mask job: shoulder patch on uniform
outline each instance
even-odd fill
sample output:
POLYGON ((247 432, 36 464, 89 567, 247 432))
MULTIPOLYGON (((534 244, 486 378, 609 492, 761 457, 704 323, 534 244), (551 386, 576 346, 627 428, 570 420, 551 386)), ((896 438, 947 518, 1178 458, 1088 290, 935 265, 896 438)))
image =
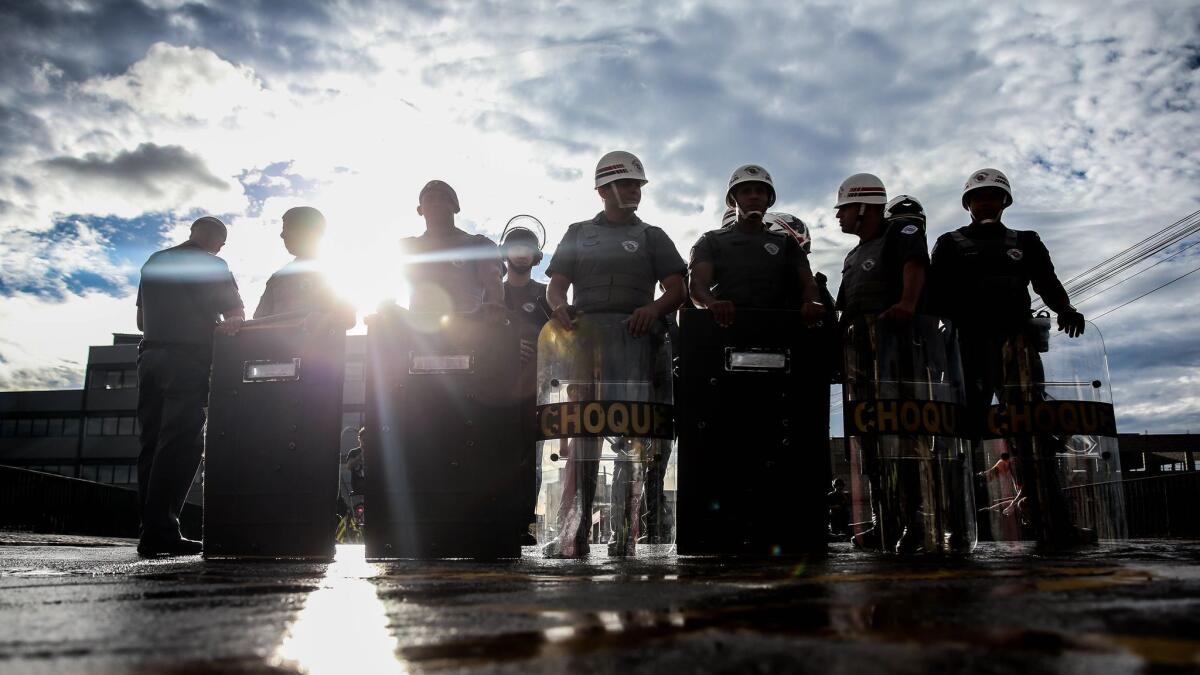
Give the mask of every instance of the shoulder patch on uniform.
POLYGON ((522 308, 525 312, 530 313, 534 312, 537 308, 535 303, 531 302, 527 302, 522 305, 522 308))
POLYGON ((869 258, 862 262, 861 268, 865 271, 869 271, 873 269, 877 262, 873 259, 869 258))
POLYGON ((780 249, 778 245, 772 242, 768 242, 764 244, 764 249, 771 255, 777 255, 780 249))
POLYGON ((639 243, 634 240, 627 240, 622 243, 622 247, 628 252, 632 253, 636 252, 639 248, 639 243))
POLYGON ((1018 248, 1012 248, 1007 251, 1008 257, 1015 261, 1020 261, 1023 257, 1023 251, 1018 248))
POLYGON ((913 224, 909 224, 902 228, 901 231, 902 234, 909 235, 913 234, 917 232, 919 228, 913 224))

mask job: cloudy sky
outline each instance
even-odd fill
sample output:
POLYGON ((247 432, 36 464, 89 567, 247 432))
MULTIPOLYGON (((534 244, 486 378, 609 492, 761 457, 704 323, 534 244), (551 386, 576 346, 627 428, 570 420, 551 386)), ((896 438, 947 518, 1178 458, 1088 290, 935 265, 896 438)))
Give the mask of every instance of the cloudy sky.
MULTIPOLYGON (((461 194, 461 226, 495 236, 510 216, 529 212, 545 222, 552 247, 568 225, 599 209, 589 176, 600 154, 620 147, 637 153, 650 174, 640 215, 667 230, 685 256, 696 236, 718 223, 727 175, 740 163, 761 162, 776 176, 781 209, 801 216, 815 231, 814 267, 838 281, 841 260, 854 241, 836 230, 830 209, 840 179, 859 170, 881 175, 891 192, 916 194, 930 210, 930 239, 965 222, 958 191, 968 173, 992 165, 1009 173, 1017 198, 1005 221, 1043 234, 1064 280, 1200 207, 1200 7, 1194 2, 871 3, 813 2, 746 5, 696 1, 647 3, 353 2, 276 3, 70 0, 5 4, 0 11, 0 41, 9 46, 0 65, 0 390, 79 386, 87 345, 109 343, 111 332, 133 332, 137 270, 150 252, 185 239, 187 224, 199 214, 214 213, 231 225, 227 258, 252 309, 269 274, 288 259, 278 238, 279 216, 291 205, 312 204, 332 221, 326 252, 345 292, 367 307, 394 282, 394 242, 423 227, 414 210, 418 189, 429 178, 447 179, 461 194)), ((1200 316, 1194 309, 1200 275, 1193 275, 1098 321, 1109 351, 1122 431, 1200 431, 1200 316)), ((1080 306, 1093 317, 1197 266, 1200 246, 1080 306)))

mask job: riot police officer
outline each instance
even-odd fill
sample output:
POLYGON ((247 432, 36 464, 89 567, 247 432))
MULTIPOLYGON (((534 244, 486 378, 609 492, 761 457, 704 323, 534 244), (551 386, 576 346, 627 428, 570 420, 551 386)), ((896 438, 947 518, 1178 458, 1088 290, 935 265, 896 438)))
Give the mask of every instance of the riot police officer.
POLYGON ((503 267, 497 246, 487 236, 470 234, 456 227, 455 216, 460 210, 459 199, 451 186, 440 180, 431 180, 419 192, 417 213, 425 219, 426 229, 422 235, 405 238, 401 242, 405 273, 410 289, 410 309, 415 312, 439 314, 481 312, 493 317, 502 317, 505 313, 502 281, 503 267))
MULTIPOLYGON (((1085 317, 1071 305, 1067 293, 1056 274, 1048 251, 1036 232, 1009 229, 1002 221, 1003 211, 1013 203, 1012 187, 1004 173, 990 167, 973 172, 964 183, 961 204, 970 213, 971 223, 939 237, 933 249, 931 271, 932 301, 937 312, 951 319, 959 328, 968 405, 974 418, 981 420, 994 395, 1005 403, 1007 394, 1003 374, 1004 344, 1032 331, 1030 286, 1056 314, 1059 328, 1073 338, 1083 334, 1085 317)), ((1036 536, 1045 543, 1076 543, 1089 535, 1071 526, 1068 508, 1059 488, 1053 456, 1033 457, 1023 443, 1014 448, 1018 481, 1023 487, 1024 502, 1033 513, 1031 520, 1040 523, 1036 536)), ((1041 365, 1034 354, 1033 370, 1040 371, 1041 365)), ((1044 378, 1039 371, 1030 374, 1036 382, 1044 378)))
POLYGON ((321 238, 326 228, 326 219, 320 211, 312 207, 302 206, 289 209, 283 214, 281 237, 286 248, 295 258, 269 278, 253 317, 257 319, 293 313, 316 313, 318 320, 345 329, 355 324, 355 309, 337 296, 326 278, 317 268, 317 255, 321 238))
POLYGON ((636 336, 644 335, 668 313, 677 309, 685 298, 684 277, 686 266, 674 245, 664 231, 642 221, 635 214, 641 199, 641 189, 647 182, 642 164, 632 153, 614 150, 601 158, 595 176, 595 188, 603 203, 603 210, 593 218, 570 225, 553 256, 547 272, 550 278, 547 295, 554 319, 567 329, 571 326, 571 310, 586 312, 623 312, 629 314, 629 332, 636 336), (657 284, 662 284, 665 293, 655 300, 654 293, 657 284), (567 306, 567 288, 574 288, 573 302, 567 306))
POLYGON ((884 319, 909 319, 916 313, 921 302, 929 259, 924 231, 912 224, 890 229, 884 215, 884 207, 887 201, 885 188, 881 180, 872 174, 862 173, 848 177, 839 188, 836 206, 839 224, 843 232, 857 236, 860 242, 846 256, 836 302, 844 325, 862 315, 878 315, 884 319))
MULTIPOLYGON (((666 232, 642 221, 635 213, 640 203, 642 187, 647 183, 644 168, 639 159, 627 151, 612 151, 603 156, 597 165, 594 184, 604 209, 593 218, 570 225, 554 253, 547 271, 550 281, 546 294, 553 320, 565 330, 572 330, 576 312, 627 314, 626 329, 632 338, 660 340, 665 328, 664 317, 681 306, 686 294, 684 280, 686 266, 666 232), (660 283, 664 293, 656 299, 655 289, 660 283), (573 289, 572 304, 567 303, 567 289, 573 289)), ((559 538, 546 546, 545 555, 552 557, 587 555, 592 504, 597 486, 600 446, 590 439, 572 439, 570 453, 580 455, 569 459, 565 484, 573 484, 579 500, 565 499, 561 502, 559 538), (572 512, 583 518, 570 526, 572 512)), ((663 477, 667 457, 660 457, 645 480, 645 502, 652 521, 660 508, 663 477)), ((616 462, 612 486, 629 483, 628 462, 616 462)), ((624 377, 619 360, 603 359, 605 371, 599 377, 624 377)), ((620 522, 635 519, 637 514, 616 514, 620 506, 614 496, 613 520, 620 522)), ((610 553, 625 555, 629 550, 615 540, 610 542, 610 553)), ((611 446, 619 453, 633 450, 619 441, 611 446)))
POLYGON ((510 219, 501 236, 500 246, 506 270, 504 285, 504 300, 508 309, 516 319, 520 336, 522 372, 518 387, 522 410, 522 471, 524 478, 522 515, 525 519, 520 525, 524 545, 533 545, 537 542, 527 527, 536 520, 535 509, 537 494, 540 488, 541 468, 537 455, 536 420, 536 352, 538 336, 549 317, 545 297, 546 285, 531 278, 532 269, 541 262, 544 236, 540 221, 530 216, 521 215, 510 219))
POLYGON ((216 256, 227 239, 227 228, 218 218, 207 216, 193 222, 188 242, 154 253, 142 268, 137 300, 137 326, 143 333, 138 359, 138 417, 141 428, 138 479, 140 529, 139 554, 144 556, 192 554, 201 552, 201 542, 185 539, 179 533, 179 515, 201 459, 212 353, 214 327, 235 334, 244 319, 244 308, 234 279, 225 261, 216 256))
POLYGON ((738 209, 735 225, 705 232, 691 250, 689 291, 692 300, 698 308, 708 308, 719 325, 726 327, 732 324, 737 308, 786 308, 799 306, 807 322, 819 321, 825 309, 818 302, 817 288, 806 255, 793 235, 768 230, 764 222, 764 213, 774 204, 776 195, 770 174, 761 166, 750 164, 737 168, 730 179, 726 196, 726 205, 738 209))
MULTIPOLYGON (((875 318, 886 321, 906 321, 914 317, 920 307, 928 264, 928 256, 924 231, 912 223, 893 227, 885 217, 886 191, 882 181, 872 174, 860 173, 849 177, 839 186, 836 213, 842 232, 858 236, 860 242, 846 256, 836 302, 841 314, 841 325, 867 329, 862 319, 875 318)), ((902 532, 911 543, 919 539, 916 501, 897 505, 898 495, 913 493, 911 489, 885 490, 878 445, 870 438, 861 440, 863 469, 870 491, 874 527, 855 537, 855 544, 892 551, 899 545, 902 532)), ((846 376, 868 381, 877 376, 873 362, 846 363, 846 376)), ((900 464, 908 473, 889 477, 889 482, 902 482, 907 489, 920 481, 908 468, 913 462, 900 464)), ((878 357, 869 349, 858 356, 873 360, 878 357)))

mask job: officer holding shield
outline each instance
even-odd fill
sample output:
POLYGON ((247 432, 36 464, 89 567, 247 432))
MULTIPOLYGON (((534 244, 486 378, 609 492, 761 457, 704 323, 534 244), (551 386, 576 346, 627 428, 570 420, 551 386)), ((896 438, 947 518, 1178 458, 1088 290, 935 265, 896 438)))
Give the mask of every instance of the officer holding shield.
MULTIPOLYGON (((1004 210, 1013 203, 1012 188, 1004 172, 988 167, 970 174, 962 191, 962 206, 970 213, 971 223, 939 237, 933 249, 931 271, 931 299, 937 312, 951 319, 959 327, 968 405, 975 419, 982 420, 995 395, 1004 404, 1017 394, 1005 376, 1006 345, 1041 341, 1035 333, 1042 328, 1031 322, 1030 286, 1057 315, 1058 328, 1072 338, 1084 334, 1085 317, 1071 305, 1067 293, 1057 276, 1047 249, 1036 232, 1008 229, 1001 219, 1004 210)), ((1028 439, 1014 439, 1015 478, 1037 530, 1034 534, 1041 543, 1070 544, 1091 541, 1094 535, 1072 525, 1069 509, 1063 496, 1053 449, 1035 453, 1028 439)), ((1027 350, 1031 357, 1029 380, 1037 384, 1045 379, 1036 350, 1027 350)), ((1058 441, 1042 439, 1047 448, 1053 448, 1058 441)), ((1040 390, 1031 393, 1040 399, 1046 395, 1040 390)))
POLYGON ((401 240, 404 270, 410 289, 410 308, 413 312, 443 314, 481 312, 493 319, 502 319, 506 312, 503 296, 502 275, 504 271, 497 246, 485 236, 469 234, 455 226, 455 216, 460 210, 459 200, 453 188, 443 180, 431 180, 419 192, 417 213, 424 217, 426 228, 423 234, 401 240))
MULTIPOLYGON (((661 343, 666 329, 664 317, 679 308, 685 297, 684 273, 687 267, 666 233, 635 216, 647 178, 641 161, 628 151, 614 151, 602 156, 595 173, 595 187, 604 209, 591 219, 570 225, 556 250, 547 271, 550 281, 546 294, 554 320, 562 329, 572 330, 578 313, 626 315, 625 329, 631 338, 661 343), (567 289, 573 289, 573 303, 567 304, 567 289), (661 283, 663 294, 655 299, 655 289, 661 283)), ((580 557, 586 555, 602 445, 598 439, 571 438, 567 447, 568 462, 563 482, 565 495, 557 517, 559 536, 544 549, 547 557, 580 557)), ((610 555, 630 555, 636 537, 638 513, 627 513, 623 501, 613 496, 612 520, 618 523, 609 546, 610 555)), ((610 447, 627 458, 614 464, 613 491, 620 495, 630 485, 630 466, 643 466, 639 453, 655 453, 640 441, 628 443, 618 438, 610 447)), ((667 457, 663 455, 649 465, 644 481, 646 509, 653 521, 661 503, 662 483, 667 457)), ((616 352, 601 360, 600 380, 617 380, 629 376, 616 352)), ((646 372, 635 375, 649 379, 658 374, 646 372)), ((641 509, 634 501, 627 509, 641 509)), ((666 370, 669 364, 653 364, 666 370)))
POLYGON ((594 218, 570 225, 553 256, 547 272, 550 278, 547 296, 554 319, 567 330, 572 324, 571 310, 583 312, 621 312, 629 314, 628 328, 632 336, 648 334, 668 313, 677 310, 685 298, 684 277, 686 266, 670 238, 659 228, 645 223, 635 214, 641 199, 641 189, 647 182, 642 164, 631 152, 613 151, 601 158, 595 176, 595 188, 605 206, 594 218), (661 283, 665 292, 655 300, 655 287, 661 283), (573 303, 567 304, 567 288, 574 289, 573 303))
POLYGON ((504 298, 506 306, 517 322, 520 339, 521 376, 518 385, 522 411, 522 447, 523 505, 521 513, 524 520, 519 525, 523 544, 534 545, 536 541, 527 526, 537 521, 534 512, 541 476, 541 467, 537 452, 536 424, 537 372, 536 353, 538 336, 549 317, 545 299, 546 285, 531 278, 532 269, 541 262, 544 233, 540 221, 529 215, 519 215, 509 220, 501 237, 500 246, 506 270, 504 285, 504 298))
POLYGON ((216 256, 227 240, 227 227, 215 217, 207 216, 193 222, 188 242, 154 253, 142 267, 137 299, 137 327, 144 332, 138 352, 138 392, 137 415, 141 426, 138 465, 138 490, 140 525, 139 555, 146 556, 200 554, 202 543, 181 537, 178 519, 202 456, 212 354, 214 328, 235 334, 244 320, 243 304, 235 281, 225 261, 216 256))
POLYGON ((689 291, 696 307, 710 309, 717 323, 724 327, 731 325, 737 308, 786 308, 799 306, 808 324, 821 320, 825 308, 818 302, 818 291, 809 266, 807 255, 794 237, 782 232, 770 231, 764 223, 765 211, 774 204, 776 195, 770 174, 761 166, 750 164, 739 167, 731 176, 726 196, 726 204, 737 211, 737 219, 733 226, 716 229, 702 235, 691 250, 689 291))
POLYGON ((325 276, 317 269, 317 255, 320 242, 326 228, 326 219, 320 211, 312 207, 302 206, 291 208, 283 214, 281 237, 286 248, 295 258, 269 278, 253 316, 256 320, 279 315, 308 312, 316 321, 346 330, 355 324, 355 309, 336 295, 325 276))

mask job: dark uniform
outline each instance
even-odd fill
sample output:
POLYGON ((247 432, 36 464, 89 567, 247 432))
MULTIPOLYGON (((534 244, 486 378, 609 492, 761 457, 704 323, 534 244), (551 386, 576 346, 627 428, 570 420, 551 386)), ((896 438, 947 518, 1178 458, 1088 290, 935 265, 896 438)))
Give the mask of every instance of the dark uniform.
POLYGON ((645 223, 635 216, 630 224, 616 225, 609 223, 601 211, 595 218, 570 225, 547 268, 547 275, 562 274, 570 280, 573 288, 573 306, 579 310, 592 313, 601 312, 629 313, 653 301, 655 288, 658 282, 672 275, 686 273, 686 265, 666 233, 659 228, 645 223))
MULTIPOLYGON (((634 216, 629 224, 611 224, 602 212, 592 219, 570 225, 555 252, 547 269, 547 275, 561 274, 570 280, 573 290, 572 307, 587 313, 628 313, 653 302, 657 283, 673 275, 686 273, 686 265, 666 233, 634 216)), ((578 490, 582 496, 581 513, 590 514, 597 484, 599 447, 591 447, 590 439, 573 439, 573 445, 596 458, 585 461, 572 460, 569 470, 577 471, 582 487, 578 490)), ((668 456, 662 454, 645 477, 645 502, 652 533, 656 530, 661 507, 662 488, 668 456)), ((629 481, 627 462, 618 462, 614 465, 612 519, 616 524, 622 521, 624 490, 616 487, 629 481)), ((605 368, 613 371, 600 374, 600 378, 625 376, 620 364, 604 360, 605 368)), ((660 340, 666 328, 665 321, 651 333, 651 339, 660 340)), ((577 535, 586 544, 587 530, 585 526, 577 535)), ((671 364, 655 364, 659 368, 668 369, 671 364)), ((563 499, 563 508, 567 507, 571 500, 563 499)))
POLYGON ((446 237, 432 237, 428 233, 401 240, 401 249, 404 259, 406 276, 410 286, 410 309, 415 312, 473 312, 480 309, 484 300, 487 269, 493 268, 503 273, 503 264, 499 250, 495 243, 484 235, 473 235, 456 228, 446 237))
POLYGON ((208 392, 214 328, 220 315, 241 311, 243 306, 233 277, 224 261, 190 241, 153 254, 142 268, 137 303, 142 313, 144 336, 138 351, 138 416, 141 427, 138 477, 142 542, 167 542, 179 540, 179 516, 202 455, 205 414, 208 392))
MULTIPOLYGON (((522 461, 528 463, 528 468, 523 473, 531 489, 525 490, 526 506, 522 508, 522 515, 528 514, 532 523, 541 479, 541 463, 536 451, 537 445, 536 405, 537 397, 537 364, 535 358, 523 364, 521 380, 519 384, 519 395, 522 401, 522 446, 525 453, 522 461)), ((530 279, 524 286, 515 286, 506 281, 504 285, 504 298, 506 306, 516 318, 521 339, 528 341, 536 348, 540 332, 548 319, 545 297, 547 285, 530 279)))
POLYGON ((710 291, 718 300, 730 301, 738 308, 795 308, 802 304, 798 270, 808 268, 808 258, 794 238, 786 234, 764 230, 751 233, 733 227, 714 230, 703 234, 692 248, 689 270, 702 263, 711 263, 713 267, 713 285, 710 291))
MULTIPOLYGON (((841 313, 841 326, 849 326, 861 318, 877 316, 901 300, 904 290, 903 267, 912 260, 928 268, 929 258, 924 230, 911 223, 889 225, 882 235, 868 241, 862 241, 848 253, 845 259, 836 304, 841 313)), ((871 485, 872 512, 876 520, 877 532, 883 532, 889 540, 880 542, 885 550, 892 550, 897 543, 890 538, 906 529, 903 523, 892 519, 901 518, 913 524, 917 521, 915 512, 920 503, 912 501, 896 505, 896 490, 885 490, 876 444, 872 439, 862 439, 863 469, 871 485), (890 519, 886 524, 878 521, 883 518, 890 519)), ((848 377, 872 379, 876 377, 875 362, 894 361, 884 353, 876 353, 876 345, 869 350, 855 350, 859 355, 871 360, 847 365, 852 371, 844 374, 848 377)), ((897 480, 910 486, 919 483, 919 477, 913 474, 913 462, 904 462, 904 475, 886 477, 888 485, 897 480)), ((902 375, 902 379, 912 379, 902 375)))
MULTIPOLYGON (((1066 293, 1056 274, 1047 249, 1036 232, 1011 230, 998 223, 985 225, 974 223, 938 237, 933 251, 930 278, 932 303, 935 312, 950 319, 959 329, 962 363, 969 409, 976 420, 981 420, 994 397, 1001 403, 1006 402, 1005 345, 1016 340, 1036 340, 1035 329, 1029 322, 1032 306, 1029 285, 1044 298, 1066 298, 1066 293)), ((1027 487, 1025 495, 1032 511, 1042 510, 1052 524, 1069 523, 1067 507, 1057 486, 1055 457, 1030 457, 1031 450, 1019 443, 1014 448, 1020 483, 1027 487)), ((1034 382, 1044 381, 1040 359, 1034 359, 1029 377, 1034 382)))
POLYGON ((317 270, 314 261, 295 259, 273 274, 269 279, 253 316, 254 319, 261 319, 265 317, 302 312, 329 311, 342 309, 352 311, 347 303, 338 297, 330 285, 326 277, 317 270))
POLYGON ((903 292, 903 268, 909 261, 915 261, 926 267, 930 266, 925 232, 912 223, 893 228, 889 227, 884 234, 869 241, 861 242, 846 255, 836 302, 837 309, 841 311, 843 326, 858 317, 882 313, 901 299, 903 292))

